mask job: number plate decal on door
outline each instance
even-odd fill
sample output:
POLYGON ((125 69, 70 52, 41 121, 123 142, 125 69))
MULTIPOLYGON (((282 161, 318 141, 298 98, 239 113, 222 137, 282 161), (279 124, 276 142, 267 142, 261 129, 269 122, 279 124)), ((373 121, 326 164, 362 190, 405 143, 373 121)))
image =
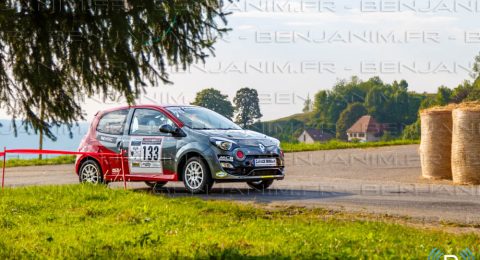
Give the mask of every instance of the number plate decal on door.
POLYGON ((162 163, 162 150, 163 138, 150 138, 144 137, 142 138, 135 138, 130 141, 129 158, 130 173, 134 174, 163 174, 162 163))

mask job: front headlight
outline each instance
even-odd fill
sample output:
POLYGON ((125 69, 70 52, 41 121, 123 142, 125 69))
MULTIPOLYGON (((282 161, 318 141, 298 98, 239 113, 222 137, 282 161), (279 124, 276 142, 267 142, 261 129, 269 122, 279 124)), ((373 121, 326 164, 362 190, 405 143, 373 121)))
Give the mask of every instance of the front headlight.
POLYGON ((222 150, 229 151, 231 150, 234 144, 237 144, 233 141, 228 139, 222 138, 210 138, 210 142, 220 149, 222 150))

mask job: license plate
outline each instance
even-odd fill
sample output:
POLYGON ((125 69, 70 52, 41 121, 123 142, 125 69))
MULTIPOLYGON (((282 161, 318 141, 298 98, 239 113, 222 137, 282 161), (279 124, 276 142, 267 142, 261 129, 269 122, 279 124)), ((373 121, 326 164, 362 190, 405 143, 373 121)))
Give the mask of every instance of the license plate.
POLYGON ((277 160, 275 158, 271 158, 269 159, 255 159, 255 166, 260 167, 266 167, 273 166, 277 166, 277 160))

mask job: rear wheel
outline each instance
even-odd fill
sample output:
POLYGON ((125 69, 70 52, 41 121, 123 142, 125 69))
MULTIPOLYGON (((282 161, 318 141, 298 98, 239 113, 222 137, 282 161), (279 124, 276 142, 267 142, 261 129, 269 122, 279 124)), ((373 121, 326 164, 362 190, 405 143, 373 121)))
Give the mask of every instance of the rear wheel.
POLYGON ((145 184, 151 188, 155 189, 159 189, 166 185, 168 183, 166 182, 152 182, 146 181, 145 184))
POLYGON ((262 191, 267 189, 273 184, 274 180, 272 179, 268 180, 263 180, 251 182, 247 182, 248 186, 256 190, 262 191))
POLYGON ((210 172, 206 164, 201 158, 197 157, 193 157, 188 160, 185 165, 183 169, 183 181, 185 186, 188 191, 195 194, 204 193, 208 193, 211 189, 213 185, 213 180, 211 176, 210 172))
POLYGON ((79 173, 79 179, 80 183, 105 184, 103 174, 99 165, 96 161, 92 160, 85 160, 87 161, 83 162, 80 168, 79 173))

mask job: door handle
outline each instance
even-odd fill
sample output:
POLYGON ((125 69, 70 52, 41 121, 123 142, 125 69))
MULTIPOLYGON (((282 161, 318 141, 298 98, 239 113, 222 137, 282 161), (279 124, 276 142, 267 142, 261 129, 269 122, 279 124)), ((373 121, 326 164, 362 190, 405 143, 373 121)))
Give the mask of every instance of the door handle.
POLYGON ((124 149, 123 145, 123 141, 119 141, 118 143, 117 141, 117 148, 120 150, 124 149))

